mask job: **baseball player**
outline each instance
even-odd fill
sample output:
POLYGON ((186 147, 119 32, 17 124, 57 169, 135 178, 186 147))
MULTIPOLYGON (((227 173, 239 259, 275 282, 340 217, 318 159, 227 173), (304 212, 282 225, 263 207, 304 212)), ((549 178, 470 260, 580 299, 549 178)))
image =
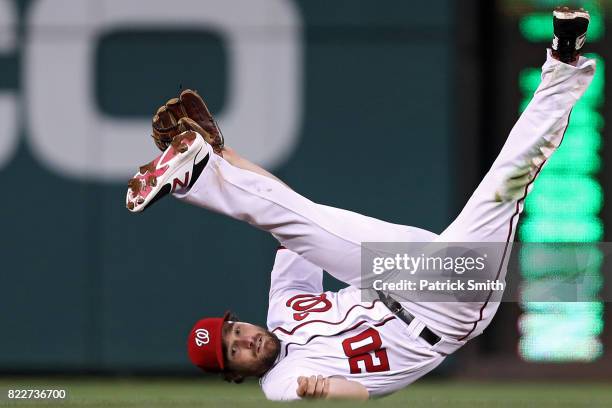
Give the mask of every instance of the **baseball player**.
MULTIPOLYGON (((587 89, 595 73, 595 61, 580 56, 590 18, 587 11, 558 8, 553 12, 554 39, 542 69, 542 81, 529 105, 512 130, 498 157, 456 220, 441 235, 413 227, 393 224, 344 210, 317 204, 298 194, 273 176, 226 147, 218 127, 204 103, 194 91, 186 91, 159 109, 153 119, 153 137, 163 153, 139 171, 129 183, 127 206, 132 213, 141 211, 163 196, 172 194, 178 199, 246 222, 273 235, 280 242, 271 275, 267 329, 239 321, 229 313, 220 318, 206 318, 197 322, 188 336, 188 354, 193 363, 205 371, 222 373, 227 380, 238 382, 249 376, 258 377, 266 397, 273 400, 290 400, 304 398, 345 398, 364 399, 386 395, 401 389, 434 369, 449 355, 484 331, 500 304, 487 298, 477 302, 403 302, 381 291, 373 301, 362 301, 360 289, 360 259, 362 242, 486 242, 511 243, 524 201, 540 171, 562 141, 572 108, 587 89), (322 283, 323 269, 350 286, 337 292, 324 291, 322 283)), ((504 280, 507 250, 490 272, 493 278, 504 280)))

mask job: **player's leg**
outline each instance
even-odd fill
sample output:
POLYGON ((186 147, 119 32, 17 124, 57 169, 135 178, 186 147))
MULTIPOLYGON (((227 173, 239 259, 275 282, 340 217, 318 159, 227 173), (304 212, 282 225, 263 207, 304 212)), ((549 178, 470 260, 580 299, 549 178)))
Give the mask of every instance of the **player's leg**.
POLYGON ((275 179, 231 165, 228 161, 216 155, 211 155, 210 160, 193 186, 188 191, 174 194, 181 200, 246 222, 275 236, 282 245, 295 252, 324 269, 338 279, 352 285, 359 286, 360 278, 361 242, 392 242, 401 241, 428 242, 436 238, 436 234, 417 228, 393 224, 352 212, 315 203, 300 195, 275 179))
POLYGON ((595 61, 581 57, 575 66, 569 65, 554 59, 549 50, 546 62, 542 69, 542 81, 535 93, 532 100, 515 125, 496 160, 457 218, 440 236, 440 240, 448 242, 505 242, 511 240, 524 200, 533 187, 533 183, 547 161, 561 143, 568 124, 571 111, 576 103, 586 90, 593 79, 595 68, 595 61))
MULTIPOLYGON (((465 243, 468 248, 474 242, 501 243, 488 252, 487 272, 491 273, 491 279, 505 281, 506 268, 519 216, 525 199, 546 162, 560 144, 568 124, 571 110, 593 80, 596 61, 580 58, 574 66, 563 63, 553 58, 550 52, 542 70, 542 81, 530 103, 512 130, 498 157, 458 217, 438 238, 438 242, 465 243)), ((446 336, 462 341, 475 337, 487 327, 499 305, 492 297, 476 303, 405 303, 404 307, 424 321, 429 327, 446 336)))
POLYGON ((160 198, 172 192, 183 201, 218 212, 248 223, 272 234, 286 247, 329 272, 341 281, 358 286, 360 281, 361 242, 388 242, 407 241, 428 242, 436 238, 436 234, 421 229, 389 223, 348 211, 317 204, 296 193, 269 173, 248 162, 232 159, 239 168, 213 152, 213 148, 194 132, 186 132, 175 137, 171 145, 160 156, 141 168, 130 182, 126 200, 128 210, 135 212, 142 211, 160 198))
POLYGON ((591 83, 595 72, 595 61, 579 56, 585 41, 590 17, 584 9, 572 10, 567 7, 558 7, 553 12, 554 37, 551 50, 547 50, 547 59, 542 68, 541 82, 528 106, 515 125, 496 160, 458 217, 441 235, 440 240, 446 241, 503 242, 511 241, 522 209, 524 200, 531 189, 536 178, 550 157, 561 143, 568 124, 571 111, 591 83))
POLYGON ((222 157, 232 165, 236 167, 240 168, 244 170, 248 170, 266 177, 270 178, 279 182, 289 188, 291 188, 280 179, 271 173, 240 155, 235 150, 228 146, 225 146, 222 151, 222 157))

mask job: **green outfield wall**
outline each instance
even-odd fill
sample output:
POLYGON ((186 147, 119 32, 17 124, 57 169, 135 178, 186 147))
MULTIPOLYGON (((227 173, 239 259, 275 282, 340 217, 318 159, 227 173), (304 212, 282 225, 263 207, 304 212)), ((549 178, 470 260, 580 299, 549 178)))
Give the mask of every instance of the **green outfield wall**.
POLYGON ((126 183, 135 169, 155 155, 147 124, 157 106, 187 86, 201 91, 217 114, 228 144, 266 166, 298 191, 317 202, 342 207, 391 221, 441 231, 454 215, 451 201, 455 167, 454 144, 461 132, 453 128, 451 97, 453 66, 452 1, 432 0, 418 5, 402 0, 375 1, 271 0, 248 1, 138 1, 0 0, 0 180, 2 187, 0 210, 0 371, 61 370, 131 371, 150 370, 189 371, 184 342, 192 323, 202 316, 220 314, 230 308, 244 319, 265 323, 270 271, 277 243, 263 232, 168 198, 141 215, 130 214, 124 207, 126 183))

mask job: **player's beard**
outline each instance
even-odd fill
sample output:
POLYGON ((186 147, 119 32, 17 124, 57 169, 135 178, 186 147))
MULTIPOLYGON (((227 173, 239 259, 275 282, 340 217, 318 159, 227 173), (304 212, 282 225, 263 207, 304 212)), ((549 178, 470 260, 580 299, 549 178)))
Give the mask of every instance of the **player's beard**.
POLYGON ((263 348, 260 359, 262 371, 265 372, 269 370, 275 363, 279 355, 281 346, 280 341, 272 332, 266 331, 263 338, 264 338, 263 348))

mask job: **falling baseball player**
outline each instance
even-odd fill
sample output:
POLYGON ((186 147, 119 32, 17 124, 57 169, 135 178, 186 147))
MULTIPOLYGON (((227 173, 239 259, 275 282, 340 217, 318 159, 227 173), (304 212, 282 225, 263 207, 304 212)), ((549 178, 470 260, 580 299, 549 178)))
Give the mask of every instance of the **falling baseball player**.
MULTIPOLYGON (((241 220, 273 235, 280 242, 271 275, 267 329, 238 320, 228 312, 220 318, 206 318, 197 322, 188 336, 188 354, 193 363, 205 371, 221 373, 226 379, 237 383, 248 377, 258 377, 266 397, 273 400, 290 400, 304 398, 341 398, 364 399, 386 395, 401 389, 434 369, 449 355, 483 332, 500 304, 488 299, 477 302, 402 302, 384 293, 372 301, 363 301, 360 291, 360 256, 363 242, 512 242, 524 201, 541 169, 562 141, 571 110, 590 84, 595 72, 595 61, 580 56, 589 22, 589 13, 581 9, 558 8, 553 12, 554 38, 542 70, 542 80, 530 103, 512 130, 498 157, 457 218, 441 235, 413 227, 393 224, 344 210, 317 204, 300 195, 269 173, 245 159, 226 146, 218 127, 203 101, 195 92, 188 90, 159 109, 153 119, 153 138, 163 153, 152 162, 142 167, 129 183, 127 206, 131 212, 140 212, 165 195, 173 194, 179 200, 241 220), (324 291, 321 280, 324 270, 350 286, 337 292, 324 291)), ((491 270, 492 276, 504 279, 506 258, 491 270)))

